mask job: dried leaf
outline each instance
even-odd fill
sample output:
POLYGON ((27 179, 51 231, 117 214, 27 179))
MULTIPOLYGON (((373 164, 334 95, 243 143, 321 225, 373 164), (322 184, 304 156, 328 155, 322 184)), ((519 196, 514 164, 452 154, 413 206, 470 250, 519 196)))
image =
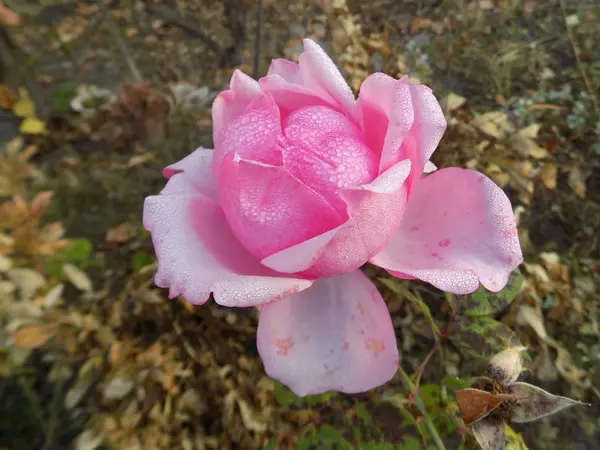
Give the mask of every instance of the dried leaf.
POLYGON ((0 255, 0 273, 7 272, 12 266, 12 260, 8 257, 1 254, 0 255))
POLYGON ((98 436, 91 430, 87 430, 80 434, 75 441, 75 450, 94 450, 102 444, 103 440, 102 436, 98 436))
POLYGON ((30 349, 38 348, 46 343, 54 334, 54 329, 47 325, 41 324, 32 324, 21 327, 13 334, 14 344, 17 348, 30 349))
POLYGON ((475 423, 472 428, 473 435, 477 441, 481 446, 483 450, 503 450, 505 445, 506 437, 505 424, 501 421, 493 421, 489 419, 484 419, 475 423))
POLYGON ((7 274, 9 278, 16 284, 19 290, 21 300, 26 301, 32 298, 38 289, 44 285, 46 281, 40 273, 32 269, 26 268, 16 268, 8 271, 7 274))
POLYGON ((35 135, 42 134, 46 132, 46 124, 41 120, 37 118, 33 117, 27 117, 21 122, 20 127, 20 132, 24 134, 30 134, 35 135))
POLYGON ((558 168, 557 164, 553 163, 545 163, 542 167, 539 176, 541 181, 547 189, 555 189, 557 184, 557 174, 558 168))
POLYGON ((124 398, 133 388, 135 384, 132 380, 121 378, 114 378, 104 385, 103 390, 103 395, 105 399, 110 400, 118 400, 124 398))
POLYGON ((566 397, 558 396, 552 394, 536 386, 522 382, 515 382, 507 386, 507 391, 517 397, 516 404, 512 410, 513 415, 511 420, 516 423, 521 423, 534 421, 543 417, 554 414, 568 407, 576 405, 590 405, 585 403, 570 399, 566 397))
POLYGON ((586 194, 586 185, 584 176, 582 172, 578 167, 573 167, 570 172, 568 179, 568 183, 572 190, 581 198, 585 198, 586 194))
POLYGON ((237 401, 244 426, 250 431, 262 433, 267 429, 267 424, 263 420, 259 419, 258 414, 241 398, 237 397, 237 401))
POLYGON ((21 118, 34 117, 36 112, 35 104, 28 98, 21 98, 14 104, 13 109, 13 113, 16 116, 21 118))
POLYGON ((503 394, 495 394, 478 389, 470 388, 456 391, 456 400, 462 417, 465 424, 469 425, 487 416, 505 401, 514 399, 514 396, 503 394))
POLYGON ((77 288, 82 291, 89 292, 93 290, 92 280, 80 269, 74 265, 69 263, 65 263, 62 268, 63 273, 68 280, 77 288))
POLYGON ((451 93, 442 101, 444 109, 447 113, 451 112, 459 108, 465 104, 467 99, 454 93, 451 93))
POLYGON ((119 244, 127 242, 131 238, 131 234, 132 228, 130 224, 125 222, 116 227, 108 229, 106 233, 105 240, 108 244, 109 243, 119 244))
POLYGON ((490 361, 488 365, 488 371, 491 377, 503 383, 515 381, 523 370, 522 361, 522 352, 527 349, 523 345, 522 346, 509 348, 495 355, 490 361))

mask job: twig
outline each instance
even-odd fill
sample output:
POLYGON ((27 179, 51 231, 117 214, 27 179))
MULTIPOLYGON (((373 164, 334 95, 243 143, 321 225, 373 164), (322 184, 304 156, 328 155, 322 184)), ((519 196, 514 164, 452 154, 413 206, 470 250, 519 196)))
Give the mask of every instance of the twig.
POLYGON ((122 36, 119 28, 112 18, 112 17, 104 1, 100 0, 98 3, 102 12, 105 17, 110 29, 126 63, 131 74, 134 80, 139 82, 144 80, 135 63, 131 54, 128 49, 122 36))
POLYGON ((566 9, 565 0, 560 0, 560 6, 568 37, 575 56, 578 68, 584 81, 586 88, 592 99, 597 117, 600 121, 600 104, 596 96, 591 82, 583 66, 579 53, 579 49, 575 42, 575 38, 567 20, 567 13, 566 9))
POLYGON ((431 418, 428 414, 424 403, 417 390, 409 377, 399 364, 398 369, 405 387, 410 393, 413 393, 415 405, 422 415, 423 421, 429 432, 438 450, 447 450, 431 418))
POLYGON ((260 64, 261 36, 261 32, 263 20, 263 0, 258 0, 258 6, 256 22, 255 46, 254 50, 253 71, 253 75, 256 80, 259 76, 260 64))
POLYGON ((223 50, 213 38, 201 30, 194 27, 178 19, 176 16, 169 12, 161 9, 152 5, 146 0, 145 7, 147 12, 162 20, 181 29, 189 35, 201 40, 217 55, 222 58, 226 55, 223 50))

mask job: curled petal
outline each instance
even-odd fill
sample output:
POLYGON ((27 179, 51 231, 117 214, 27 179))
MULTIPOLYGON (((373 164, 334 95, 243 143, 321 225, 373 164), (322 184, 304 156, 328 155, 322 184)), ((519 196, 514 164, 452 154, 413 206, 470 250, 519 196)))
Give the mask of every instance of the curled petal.
POLYGON ((282 276, 261 265, 259 261, 240 245, 230 230, 220 206, 210 195, 217 189, 211 177, 209 151, 202 149, 166 170, 172 176, 160 195, 147 197, 144 204, 143 225, 151 234, 159 266, 155 279, 156 285, 169 289, 170 298, 182 295, 191 303, 199 304, 205 302, 212 291, 217 302, 225 306, 251 306, 270 302, 310 287, 312 281, 282 276), (189 164, 195 160, 200 164, 189 164))
POLYGON ((512 421, 518 423, 530 422, 558 412, 568 407, 576 405, 590 405, 565 397, 554 395, 536 386, 522 382, 515 382, 507 385, 507 391, 517 397, 516 404, 512 409, 512 421))
POLYGON ((299 396, 311 395, 333 390, 351 393, 363 392, 383 384, 390 380, 397 370, 398 352, 392 322, 385 303, 375 287, 361 271, 355 271, 341 276, 319 280, 309 289, 280 301, 261 307, 257 337, 258 349, 268 375, 282 382, 299 396))
MULTIPOLYGON (((381 73, 368 76, 361 87, 358 102, 358 112, 365 135, 367 144, 380 153, 380 171, 384 171, 397 162, 407 158, 411 158, 412 166, 410 184, 414 184, 425 170, 426 165, 438 144, 446 128, 446 122, 440 106, 428 86, 409 84, 405 78, 398 80, 381 73)), ((427 165, 427 171, 431 171, 431 165, 427 165)))
POLYGON ((162 190, 161 194, 181 194, 186 195, 193 191, 201 194, 218 204, 220 202, 219 197, 218 188, 213 178, 211 168, 211 163, 213 155, 213 150, 199 148, 181 160, 166 167, 162 172, 165 177, 170 179, 173 175, 184 172, 186 176, 177 177, 162 190))
POLYGON ((343 190, 341 195, 347 205, 349 219, 339 226, 313 238, 269 256, 261 261, 266 266, 283 273, 299 273, 310 278, 336 275, 356 269, 385 246, 397 228, 403 214, 406 201, 406 191, 404 183, 410 171, 410 161, 406 160, 397 164, 382 174, 371 183, 356 188, 343 190))
POLYGON ((234 118, 244 113, 249 103, 261 94, 258 82, 242 72, 236 69, 232 76, 229 89, 220 93, 215 99, 212 106, 213 138, 215 147, 219 146, 222 132, 234 118))
POLYGON ((303 84, 302 74, 299 65, 291 61, 284 59, 274 59, 271 63, 268 71, 266 76, 277 75, 282 78, 286 81, 290 83, 301 85, 303 84))
POLYGON ((331 98, 340 106, 342 110, 352 116, 355 114, 355 99, 351 89, 334 63, 324 50, 316 43, 309 39, 303 39, 304 51, 299 57, 299 65, 302 75, 304 84, 325 98, 331 98))
POLYGON ((344 219, 320 195, 303 184, 283 168, 246 161, 231 154, 224 159, 220 172, 220 193, 225 214, 232 230, 242 244, 253 254, 262 259, 283 249, 297 244, 338 226, 344 219))
POLYGON ((515 220, 510 203, 504 192, 483 174, 473 171, 455 168, 445 168, 437 171, 419 181, 414 187, 399 228, 387 247, 371 259, 372 263, 402 277, 414 277, 427 282, 442 290, 458 294, 467 294, 476 290, 480 281, 487 290, 498 292, 505 286, 511 273, 523 260, 518 238, 515 220))
POLYGON ((332 99, 329 96, 321 95, 310 88, 302 84, 298 84, 283 77, 279 73, 274 73, 260 79, 259 84, 262 91, 271 95, 274 99, 281 112, 282 117, 285 117, 295 110, 310 106, 326 106, 335 110, 340 110, 339 105, 332 99))
POLYGON ((472 429, 473 435, 482 448, 482 450, 502 450, 505 448, 506 436, 506 431, 504 422, 500 420, 494 420, 490 418, 486 418, 474 423, 472 429))

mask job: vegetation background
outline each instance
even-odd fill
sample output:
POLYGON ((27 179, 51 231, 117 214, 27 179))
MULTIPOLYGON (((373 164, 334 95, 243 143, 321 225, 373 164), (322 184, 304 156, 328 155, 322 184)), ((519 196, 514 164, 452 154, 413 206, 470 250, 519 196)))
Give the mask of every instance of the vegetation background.
POLYGON ((600 4, 593 0, 117 0, 4 0, 0 2, 0 380, 0 449, 191 449, 330 448, 368 449, 477 448, 457 412, 454 393, 481 373, 490 354, 519 343, 528 346, 529 381, 552 392, 592 403, 591 408, 572 408, 548 419, 509 429, 508 449, 600 449, 600 276, 598 272, 600 225, 600 4), (199 146, 211 146, 210 104, 236 68, 259 76, 265 74, 272 57, 298 58, 303 36, 323 44, 356 91, 368 73, 406 74, 431 86, 442 103, 450 125, 432 161, 440 167, 452 165, 481 169, 504 188, 513 202, 526 262, 501 295, 446 296, 425 284, 392 279, 372 267, 364 268, 382 290, 393 317, 402 356, 400 374, 385 387, 363 395, 327 394, 300 400, 265 375, 255 347, 256 312, 251 309, 224 309, 213 303, 196 308, 179 299, 170 300, 151 283, 155 264, 150 238, 140 225, 142 200, 164 186, 159 170, 199 146))

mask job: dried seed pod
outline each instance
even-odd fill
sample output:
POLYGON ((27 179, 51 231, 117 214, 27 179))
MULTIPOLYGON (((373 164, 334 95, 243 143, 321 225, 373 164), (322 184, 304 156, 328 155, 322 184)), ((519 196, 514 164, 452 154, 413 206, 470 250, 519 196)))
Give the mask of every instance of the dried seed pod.
POLYGON ((520 346, 518 347, 511 347, 495 355, 489 362, 487 370, 491 378, 503 383, 512 382, 516 381, 523 369, 522 362, 522 352, 527 348, 520 346))

